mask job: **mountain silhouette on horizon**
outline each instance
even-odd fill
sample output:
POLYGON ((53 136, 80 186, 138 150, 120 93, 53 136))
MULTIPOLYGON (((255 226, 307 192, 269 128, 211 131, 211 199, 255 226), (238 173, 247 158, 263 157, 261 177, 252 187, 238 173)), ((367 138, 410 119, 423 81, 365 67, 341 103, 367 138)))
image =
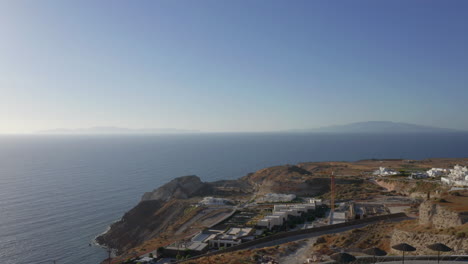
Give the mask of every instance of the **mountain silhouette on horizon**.
POLYGON ((38 133, 45 134, 151 134, 172 133, 185 133, 200 132, 196 130, 190 130, 170 128, 141 129, 137 129, 117 127, 91 127, 89 128, 85 128, 67 129, 61 128, 48 130, 38 131, 38 133))
POLYGON ((294 132, 305 132, 328 133, 432 133, 455 132, 465 132, 461 130, 428 126, 406 123, 386 121, 368 121, 366 122, 359 122, 342 125, 337 125, 329 126, 313 129, 294 130, 294 132))

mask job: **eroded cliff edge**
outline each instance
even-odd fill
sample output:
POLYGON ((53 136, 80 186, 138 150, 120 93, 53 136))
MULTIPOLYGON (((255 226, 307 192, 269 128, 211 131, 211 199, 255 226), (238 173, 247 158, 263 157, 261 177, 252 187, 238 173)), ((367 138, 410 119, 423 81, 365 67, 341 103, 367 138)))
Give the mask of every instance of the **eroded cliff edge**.
POLYGON ((145 241, 155 237, 166 232, 171 233, 179 225, 183 224, 184 218, 190 218, 190 214, 187 213, 194 203, 190 198, 208 196, 213 195, 227 197, 239 195, 247 195, 252 192, 252 188, 248 182, 241 180, 234 181, 202 182, 198 176, 191 175, 177 178, 150 192, 145 193, 139 203, 122 217, 122 219, 112 224, 107 232, 97 237, 96 241, 100 244, 117 250, 119 254, 139 245, 145 241))
MULTIPOLYGON (((145 193, 139 203, 124 215, 122 219, 112 224, 107 232, 97 237, 96 241, 100 244, 117 250, 118 254, 124 253, 137 246, 141 245, 146 241, 157 237, 161 238, 161 243, 170 242, 175 239, 174 235, 190 235, 183 227, 190 226, 191 231, 196 229, 190 221, 197 216, 197 210, 202 210, 193 206, 205 196, 211 196, 228 198, 234 200, 249 200, 256 196, 272 192, 277 193, 294 193, 298 195, 319 195, 325 193, 329 188, 329 179, 321 175, 317 175, 296 165, 283 165, 260 170, 236 180, 225 180, 213 182, 202 182, 198 176, 191 175, 177 178, 150 192, 145 193), (184 232, 179 231, 183 228, 184 232)), ((353 183, 353 180, 339 179, 339 183, 353 183)))

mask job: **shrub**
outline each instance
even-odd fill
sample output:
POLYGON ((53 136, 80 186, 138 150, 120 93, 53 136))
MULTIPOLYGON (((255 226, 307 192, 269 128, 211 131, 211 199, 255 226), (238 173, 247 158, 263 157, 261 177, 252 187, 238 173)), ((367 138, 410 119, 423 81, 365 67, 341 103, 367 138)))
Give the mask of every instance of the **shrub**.
POLYGON ((456 234, 456 238, 465 238, 466 237, 466 233, 464 232, 459 232, 456 234))
POLYGON ((317 238, 317 239, 316 243, 321 244, 321 243, 325 243, 326 241, 324 237, 321 237, 317 238))

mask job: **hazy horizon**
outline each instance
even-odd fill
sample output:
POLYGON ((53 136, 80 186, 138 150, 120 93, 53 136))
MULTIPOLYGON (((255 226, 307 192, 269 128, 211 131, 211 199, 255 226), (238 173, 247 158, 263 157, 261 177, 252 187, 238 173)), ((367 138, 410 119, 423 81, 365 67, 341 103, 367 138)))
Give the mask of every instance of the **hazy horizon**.
POLYGON ((191 130, 172 128, 131 128, 110 126, 108 127, 99 126, 78 128, 57 128, 35 131, 27 133, 0 133, 0 135, 75 135, 91 135, 95 134, 99 135, 126 134, 172 134, 223 133, 346 133, 375 133, 379 134, 386 133, 428 133, 464 132, 468 132, 468 130, 463 130, 432 126, 427 126, 400 122, 382 121, 367 121, 365 122, 360 122, 341 124, 319 127, 315 127, 296 129, 261 131, 213 131, 191 130))
POLYGON ((208 132, 258 132, 306 129, 373 120, 384 120, 463 130, 468 130, 467 112, 468 84, 468 37, 466 33, 468 1, 373 1, 345 2, 315 1, 162 1, 45 1, 7 1, 0 3, 0 72, 0 134, 22 134, 58 128, 75 129, 99 126, 138 129, 170 128, 208 132))

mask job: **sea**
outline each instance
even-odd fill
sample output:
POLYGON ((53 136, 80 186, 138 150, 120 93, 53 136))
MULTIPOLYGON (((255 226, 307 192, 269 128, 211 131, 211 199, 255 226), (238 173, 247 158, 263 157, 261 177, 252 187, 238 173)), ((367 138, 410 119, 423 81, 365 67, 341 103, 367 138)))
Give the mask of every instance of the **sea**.
POLYGON ((138 203, 143 193, 157 188, 175 177, 187 175, 198 175, 205 181, 237 178, 265 167, 284 164, 293 164, 309 161, 351 161, 376 158, 418 159, 444 157, 468 157, 468 133, 378 135, 364 134, 236 133, 214 134, 142 135, 10 135, 0 136, 0 262, 8 264, 27 264, 50 263, 64 264, 97 263, 106 258, 106 251, 93 243, 94 237, 106 231, 109 225, 138 203))

